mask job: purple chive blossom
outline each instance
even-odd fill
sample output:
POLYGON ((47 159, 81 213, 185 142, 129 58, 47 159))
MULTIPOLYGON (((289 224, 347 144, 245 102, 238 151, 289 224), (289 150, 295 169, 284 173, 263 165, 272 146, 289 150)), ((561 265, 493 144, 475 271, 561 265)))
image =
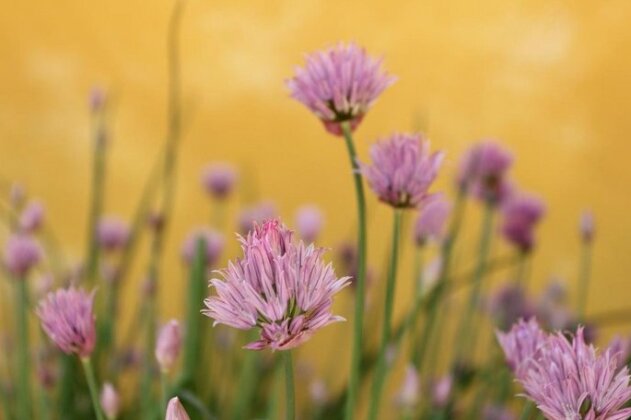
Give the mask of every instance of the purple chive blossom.
POLYGON ((177 397, 172 397, 168 403, 167 410, 165 416, 165 420, 190 420, 189 416, 177 397))
POLYGON ((21 278, 25 276, 29 271, 33 267, 40 261, 42 255, 42 251, 38 242, 33 238, 29 236, 20 234, 15 234, 10 236, 5 246, 4 257, 4 262, 7 269, 13 276, 21 278))
POLYGON ((534 234, 534 229, 545 212, 545 207, 541 200, 533 196, 522 194, 515 194, 506 200, 502 207, 503 221, 501 228, 502 234, 506 240, 522 252, 529 252, 535 244, 534 234))
POLYGON ((295 222, 296 226, 301 238, 307 243, 315 242, 323 226, 323 217, 321 212, 316 206, 304 206, 297 210, 295 222))
POLYGON ((28 203, 26 207, 20 215, 19 220, 19 224, 20 230, 26 233, 33 233, 37 231, 41 226, 44 220, 44 208, 41 202, 37 201, 33 201, 28 203))
POLYGON ((202 172, 201 181, 202 185, 208 194, 212 197, 219 200, 225 199, 229 196, 233 189, 237 179, 236 171, 233 166, 223 163, 213 163, 206 166, 202 172))
POLYGON ((534 304, 528 298, 522 286, 512 284, 508 284, 501 287, 491 298, 489 302, 489 311, 496 325, 500 330, 505 331, 521 319, 530 319, 535 315, 536 311, 534 304))
POLYGON ((493 141, 485 141, 475 145, 466 152, 461 163, 457 180, 460 188, 470 192, 479 199, 493 203, 498 203, 510 193, 510 186, 507 181, 506 175, 512 163, 513 159, 511 154, 493 141))
POLYGON ((103 409, 103 411, 108 419, 113 419, 117 418, 119 413, 120 407, 120 398, 114 386, 110 383, 105 383, 103 386, 100 397, 100 403, 103 409))
POLYGON ((623 408, 631 397, 631 388, 629 384, 629 372, 627 367, 618 368, 617 356, 608 351, 598 355, 593 346, 586 344, 583 334, 583 329, 579 327, 575 336, 570 339, 559 333, 549 336, 538 355, 529 365, 524 375, 517 378, 524 388, 527 397, 535 402, 546 417, 553 419, 623 420, 631 417, 631 408, 623 408))
POLYGON ((441 152, 430 153, 430 142, 419 134, 411 134, 395 133, 388 138, 378 142, 371 147, 370 152, 372 160, 372 165, 361 165, 361 170, 369 184, 380 200, 397 208, 419 207, 428 197, 428 190, 435 178, 445 155, 441 152))
POLYGON ((430 239, 438 242, 443 239, 445 231, 445 226, 450 214, 452 207, 450 201, 441 194, 435 194, 429 198, 420 210, 413 230, 415 242, 419 246, 424 246, 430 239))
POLYGON ((416 368, 412 365, 407 365, 403 382, 396 398, 396 402, 399 407, 409 410, 412 410, 419 403, 420 389, 420 379, 416 368))
POLYGON ((395 78, 386 74, 381 67, 382 60, 370 57, 364 49, 353 43, 344 44, 340 43, 324 51, 315 52, 306 56, 305 68, 296 67, 295 76, 286 82, 292 97, 306 106, 323 122, 327 131, 335 135, 342 135, 340 122, 349 121, 352 131, 357 127, 367 112, 382 92, 395 82, 395 78))
POLYGON ((337 278, 330 263, 326 264, 322 261, 323 250, 312 245, 306 246, 302 241, 296 244, 292 240, 292 232, 277 220, 271 220, 257 226, 245 237, 240 237, 243 258, 230 262, 227 268, 218 272, 223 279, 212 279, 210 283, 216 290, 216 295, 205 300, 206 309, 202 312, 214 320, 214 325, 223 324, 246 331, 257 326, 260 330, 260 339, 245 346, 249 349, 258 350, 269 348, 273 350, 287 350, 298 346, 308 340, 315 331, 331 323, 344 320, 331 314, 333 296, 348 284, 348 277, 337 278))
POLYGON ((107 251, 114 251, 123 247, 127 243, 129 236, 129 228, 126 222, 114 217, 103 217, 99 222, 97 228, 97 241, 102 248, 107 251))
POLYGON ((68 354, 76 354, 82 358, 89 357, 95 347, 95 317, 93 313, 93 302, 94 292, 88 293, 83 290, 71 287, 67 289, 59 289, 54 292, 50 292, 44 299, 40 300, 37 310, 37 314, 41 321, 42 328, 52 341, 64 352, 68 354))
POLYGON ((161 328, 156 342, 155 355, 161 370, 164 372, 169 372, 177 360, 182 346, 182 335, 178 320, 171 320, 161 328))
POLYGON ((183 243, 181 252, 183 260, 188 264, 192 264, 195 256, 198 242, 201 238, 204 241, 206 265, 211 266, 217 262, 224 248, 224 240, 223 235, 209 228, 203 227, 190 232, 183 243))
POLYGON ((517 379, 523 378, 537 354, 546 341, 547 335, 541 329, 535 319, 530 319, 529 321, 519 320, 508 333, 497 331, 496 334, 499 343, 503 350, 508 365, 515 375, 517 379))
POLYGON ((579 228, 582 240, 588 243, 592 241, 594 237, 595 229, 595 222, 593 213, 590 211, 584 211, 581 215, 579 223, 579 228))
POLYGON ((269 201, 263 201, 253 206, 243 209, 240 214, 238 222, 239 232, 244 235, 248 233, 253 228, 256 223, 261 223, 266 220, 276 217, 277 213, 275 205, 269 201))

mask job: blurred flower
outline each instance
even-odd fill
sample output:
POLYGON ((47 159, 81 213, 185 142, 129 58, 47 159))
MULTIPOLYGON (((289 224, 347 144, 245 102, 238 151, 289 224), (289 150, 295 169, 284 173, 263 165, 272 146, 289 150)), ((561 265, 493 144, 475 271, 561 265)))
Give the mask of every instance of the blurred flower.
POLYGON ((535 319, 533 318, 528 321, 520 320, 514 325, 508 333, 503 333, 496 330, 496 335, 500 345, 502 348, 508 365, 515 375, 518 380, 524 377, 536 355, 538 351, 545 343, 547 336, 541 329, 535 319))
POLYGON ((375 143, 370 150, 372 165, 361 164, 361 171, 380 200, 397 208, 404 208, 417 207, 424 203, 428 195, 428 190, 434 180, 441 165, 444 156, 443 152, 430 153, 430 142, 418 134, 395 133, 388 138, 375 143))
POLYGON ((92 112, 98 112, 102 110, 105 105, 106 101, 106 94, 103 88, 98 86, 94 86, 91 90, 89 96, 89 107, 92 112))
POLYGON ((292 233, 278 220, 271 220, 257 226, 245 237, 240 237, 244 258, 229 263, 226 269, 219 271, 224 280, 212 279, 211 284, 218 294, 205 300, 206 309, 202 312, 214 320, 214 325, 219 323, 246 330, 256 327, 261 329, 260 339, 245 346, 249 349, 287 350, 302 344, 318 329, 343 318, 331 314, 332 297, 348 283, 348 277, 337 278, 331 264, 325 264, 322 260, 323 249, 292 242, 292 233))
POLYGON ((168 404, 166 413, 165 420, 190 420, 190 419, 184 408, 177 397, 172 397, 168 404))
POLYGON ((24 232, 28 233, 32 233, 38 230, 41 226, 43 222, 44 218, 44 208, 40 201, 33 201, 28 203, 26 207, 20 215, 19 219, 19 223, 20 229, 24 232))
POLYGON ((94 292, 88 293, 83 290, 72 287, 66 289, 59 289, 54 292, 50 292, 45 298, 40 301, 36 312, 41 321, 42 328, 52 341, 63 351, 68 354, 76 354, 82 357, 89 357, 94 348, 96 338, 95 333, 95 318, 93 312, 93 304, 94 292))
POLYGON ((513 159, 511 154, 500 146, 492 141, 485 141, 475 145, 466 152, 461 162, 458 177, 458 185, 464 190, 469 191, 479 199, 493 203, 498 203, 508 195, 510 191, 510 186, 506 179, 506 173, 509 169, 512 163, 513 159))
POLYGON ((581 215, 579 225, 581 237, 584 242, 590 242, 593 240, 595 232, 595 222, 593 213, 590 211, 584 211, 581 215))
POLYGON ((448 199, 442 194, 435 194, 430 196, 420 210, 414 226, 414 238, 417 246, 423 246, 429 240, 433 240, 439 242, 443 239, 445 226, 450 214, 452 206, 448 199))
POLYGON ((484 408, 482 412, 482 420, 514 420, 516 417, 509 408, 500 405, 492 404, 487 404, 484 408))
POLYGON ((316 206, 304 206, 299 208, 296 214, 296 227, 302 239, 307 243, 311 243, 315 241, 322 228, 323 222, 323 217, 321 212, 316 206))
POLYGON ((120 406, 120 399, 118 394, 112 384, 108 382, 103 385, 100 398, 100 402, 104 412, 108 420, 112 420, 117 418, 119 412, 120 406))
POLYGON ((327 401, 329 397, 328 389, 325 382, 321 379, 316 379, 311 382, 309 389, 309 394, 314 405, 319 406, 325 405, 327 401))
POLYGON ((22 205, 24 201, 26 196, 26 192, 24 186, 20 183, 14 182, 10 184, 9 199, 11 205, 13 209, 19 209, 22 205))
POLYGON ((583 329, 579 327, 574 338, 568 338, 559 332, 550 336, 541 348, 537 357, 532 360, 525 375, 518 377, 526 392, 527 397, 534 401, 546 417, 554 419, 591 419, 596 420, 625 419, 631 416, 631 408, 624 408, 631 395, 629 383, 628 367, 618 368, 617 357, 608 350, 598 356, 593 346, 586 344, 583 335, 583 329))
POLYGON ((631 355, 631 340, 627 337, 628 338, 623 338, 617 335, 613 337, 607 347, 607 351, 613 356, 616 356, 619 363, 619 367, 626 365, 631 355))
POLYGON ((226 199, 229 196, 233 189, 237 179, 236 171, 233 166, 225 163, 213 163, 205 167, 202 173, 201 179, 202 185, 208 194, 218 200, 226 199))
POLYGON ((9 237, 5 246, 4 258, 4 262, 7 268, 12 275, 19 278, 23 278, 31 268, 35 266, 40 260, 42 256, 42 251, 38 242, 33 238, 29 236, 20 234, 14 234, 9 237))
POLYGON ((527 296, 524 290, 521 286, 513 284, 505 284, 491 297, 489 304, 489 310, 497 328, 503 331, 507 330, 520 319, 528 319, 534 316, 536 312, 534 306, 527 296))
POLYGON ((405 409, 411 410, 418 404, 420 393, 420 379, 416 368, 412 365, 407 365, 403 383, 397 394, 396 401, 397 405, 405 409))
POLYGON ((182 346, 182 335, 178 320, 171 320, 161 328, 156 343, 155 355, 162 372, 169 372, 177 360, 182 346))
POLYGON ((522 252, 529 252, 532 248, 534 244, 534 228, 544 214, 545 210, 544 204, 537 198, 533 196, 522 194, 515 194, 506 200, 502 207, 503 221, 501 231, 505 239, 514 245, 522 252))
POLYGON ((200 227, 189 233, 182 246, 182 257, 187 264, 192 264, 193 260, 194 260, 199 240, 203 240, 205 249, 206 266, 212 266, 217 262, 224 248, 224 237, 218 232, 206 227, 200 227))
POLYGON ((432 395, 432 401, 434 406, 439 408, 443 408, 448 404, 451 394, 453 387, 453 379, 451 375, 445 375, 440 378, 433 384, 432 395))
POLYGON ((253 228, 255 223, 261 223, 266 220, 276 217, 277 212, 273 203, 268 201, 263 201, 253 206, 245 208, 242 210, 239 216, 239 232, 242 234, 246 234, 253 228))
POLYGON ((149 226, 154 232, 158 232, 161 231, 164 226, 165 220, 164 215, 158 211, 154 210, 149 213, 147 220, 149 226))
POLYGON ((97 226, 97 239, 100 246, 107 251, 113 251, 123 247, 127 243, 129 235, 129 228, 126 222, 114 217, 102 217, 97 226))
POLYGON ((286 82, 293 98, 301 102, 315 114, 324 123, 326 130, 335 135, 343 134, 339 123, 349 121, 352 131, 356 128, 366 113, 382 92, 394 82, 395 78, 386 74, 381 68, 381 59, 375 59, 367 55, 364 49, 352 43, 345 44, 340 43, 324 51, 320 51, 310 54, 306 58, 305 68, 296 68, 294 77, 286 82))

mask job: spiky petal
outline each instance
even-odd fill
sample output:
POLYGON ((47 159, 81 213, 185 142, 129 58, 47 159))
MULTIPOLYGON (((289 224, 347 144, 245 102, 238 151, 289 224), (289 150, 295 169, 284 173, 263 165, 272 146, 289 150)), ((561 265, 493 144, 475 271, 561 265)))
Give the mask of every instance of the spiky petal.
POLYGON ((165 416, 165 420, 190 420, 189 416, 177 397, 174 397, 169 400, 165 416))

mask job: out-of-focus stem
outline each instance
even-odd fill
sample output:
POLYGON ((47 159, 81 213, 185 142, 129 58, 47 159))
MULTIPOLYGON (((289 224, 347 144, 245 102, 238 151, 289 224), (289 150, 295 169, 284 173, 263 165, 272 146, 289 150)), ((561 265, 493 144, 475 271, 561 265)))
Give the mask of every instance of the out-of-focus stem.
POLYGON ((239 420, 247 417, 250 406, 253 398, 256 385, 256 377, 258 365, 258 353, 253 351, 247 351, 245 354, 240 375, 238 380, 236 397, 233 402, 232 411, 232 419, 239 420))
POLYGON ((161 371, 160 376, 161 393, 160 397, 160 401, 161 413, 166 413, 167 404, 169 399, 168 376, 168 372, 161 371))
POLYGON ((30 351, 29 346, 28 309, 28 287, 26 278, 16 278, 14 280, 16 293, 14 302, 16 314, 16 330, 18 337, 17 357, 18 371, 17 398, 18 405, 17 408, 18 418, 23 419, 30 418, 31 408, 30 367, 30 362, 29 357, 30 351))
POLYGON ((280 362, 279 357, 276 357, 275 364, 273 372, 274 372, 272 380, 273 384, 273 390, 270 394, 268 405, 266 411, 267 414, 266 419, 270 420, 279 418, 278 413, 280 396, 281 392, 280 387, 282 379, 282 367, 280 362))
POLYGON ((285 416, 286 420, 295 420, 295 396, 294 383, 293 364, 292 359, 291 350, 287 350, 282 352, 283 354, 285 374, 286 403, 286 409, 285 416))
POLYGON ((407 325, 403 326, 407 331, 408 327, 410 331, 410 359, 416 354, 419 344, 419 334, 417 326, 421 307, 423 290, 423 262, 422 258, 423 248, 419 245, 415 250, 414 256, 413 275, 414 288, 415 290, 412 309, 410 311, 406 319, 407 325))
POLYGON ((392 240, 390 260, 386 287, 384 316, 381 340, 373 384, 370 404, 369 419, 374 420, 378 418, 381 396, 386 375, 387 365, 386 355, 388 346, 391 340, 391 326, 394 303, 394 299, 398 258, 398 253, 401 219, 401 209, 394 209, 393 214, 392 240))
POLYGON ((533 410, 535 409, 535 404, 531 401, 527 401, 524 406, 522 412, 520 416, 520 420, 527 420, 531 418, 533 410))
POLYGON ((366 210, 365 197, 362 178, 360 172, 351 131, 350 123, 347 121, 341 123, 345 141, 351 165, 356 195, 358 224, 357 239, 358 260, 356 285, 354 325, 352 350, 349 380, 348 393, 345 410, 345 419, 350 420, 354 418, 354 413, 358 391, 363 338, 363 327, 365 292, 366 254, 366 243, 367 239, 366 224, 366 210))
POLYGON ((93 406, 97 420, 104 420, 99 400, 99 394, 96 380, 90 359, 88 357, 84 358, 81 358, 81 360, 88 385, 92 401, 93 406))
POLYGON ((577 307, 579 320, 584 321, 585 317, 589 287, 589 282, 591 274, 591 270, 592 248, 591 241, 583 241, 580 274, 578 308, 577 307))

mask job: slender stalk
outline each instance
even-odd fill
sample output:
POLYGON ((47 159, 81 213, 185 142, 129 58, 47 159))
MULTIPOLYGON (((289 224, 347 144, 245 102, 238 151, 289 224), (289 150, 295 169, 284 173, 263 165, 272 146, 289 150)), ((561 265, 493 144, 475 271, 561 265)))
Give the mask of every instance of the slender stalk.
POLYGON ((28 318, 27 314, 28 308, 28 286, 25 278, 14 278, 16 295, 15 299, 16 321, 16 329, 18 337, 17 359, 18 369, 17 399, 18 405, 18 418, 30 419, 31 407, 30 369, 29 350, 29 337, 28 318))
POLYGON ((406 319, 404 327, 405 330, 410 329, 410 359, 416 354, 419 346, 420 335, 417 326, 421 308, 423 289, 422 290, 423 276, 423 263, 422 254, 423 248, 420 246, 415 249, 413 271, 413 279, 415 290, 413 306, 406 319))
POLYGON ((292 358, 290 349, 282 352, 284 361, 285 369, 285 377, 286 399, 286 409, 285 416, 286 420, 295 420, 295 400, 294 379, 292 358))
POLYGON ((531 401, 527 401, 524 406, 522 412, 520 416, 520 420, 527 420, 531 418, 533 410, 535 409, 535 404, 531 401))
POLYGON ((358 260, 356 284, 354 329, 348 391, 345 412, 345 419, 350 420, 354 418, 354 410, 356 405, 360 372, 363 338, 363 327, 365 295, 366 251, 367 236, 366 227, 366 208, 365 197, 362 178, 359 169, 356 152, 353 141, 352 134, 349 122, 341 123, 352 171, 356 195, 358 223, 357 240, 358 260))
POLYGON ((83 366, 85 375, 88 385, 94 409, 97 420, 105 420, 100 406, 98 389, 93 369, 89 357, 81 358, 81 360, 83 366))
POLYGON ((272 384, 272 391, 269 398, 268 403, 266 410, 266 419, 273 420, 279 418, 278 412, 279 410, 279 403, 281 391, 280 389, 282 378, 282 368, 279 357, 275 358, 273 373, 272 384))
POLYGON ((256 378, 258 367, 258 353, 253 351, 248 351, 245 354, 240 375, 238 381, 236 397, 234 400, 232 408, 232 419, 239 420, 247 417, 248 413, 254 394, 255 387, 257 382, 256 378))
POLYGON ((168 376, 168 372, 161 371, 160 376, 161 392, 160 403, 161 409, 161 413, 166 413, 167 405, 169 399, 168 376))
POLYGON ((396 282, 399 240, 402 214, 400 209, 394 209, 393 215, 392 242, 390 261, 386 287, 385 302, 385 309, 381 340, 373 384, 370 404, 369 419, 374 420, 378 418, 381 396, 386 376, 387 364, 386 356, 388 345, 391 339, 391 328, 396 282))
POLYGON ((579 320, 584 321, 587 305, 587 301, 589 289, 589 282, 591 274, 591 268, 592 250, 591 241, 583 241, 582 250, 582 254, 580 272, 578 307, 578 312, 579 320))

